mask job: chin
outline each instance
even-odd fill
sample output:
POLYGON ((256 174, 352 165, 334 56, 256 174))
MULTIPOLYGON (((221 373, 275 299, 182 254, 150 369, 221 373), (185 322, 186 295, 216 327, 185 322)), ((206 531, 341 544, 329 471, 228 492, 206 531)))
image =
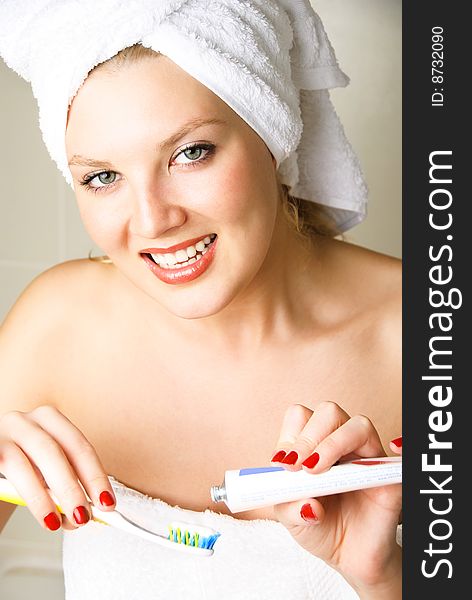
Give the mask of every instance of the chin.
POLYGON ((232 272, 239 272, 239 277, 229 277, 218 269, 204 273, 202 277, 184 284, 178 285, 163 284, 157 280, 155 284, 137 280, 128 272, 128 278, 149 297, 157 303, 170 314, 186 320, 202 319, 214 316, 226 309, 240 294, 248 285, 257 272, 252 264, 250 272, 244 272, 239 271, 242 265, 233 265, 232 272))
POLYGON ((163 302, 162 299, 156 299, 165 309, 175 316, 187 320, 202 319, 216 315, 226 308, 231 303, 232 297, 220 297, 213 293, 206 295, 203 294, 197 298, 195 297, 184 299, 178 302, 163 302))

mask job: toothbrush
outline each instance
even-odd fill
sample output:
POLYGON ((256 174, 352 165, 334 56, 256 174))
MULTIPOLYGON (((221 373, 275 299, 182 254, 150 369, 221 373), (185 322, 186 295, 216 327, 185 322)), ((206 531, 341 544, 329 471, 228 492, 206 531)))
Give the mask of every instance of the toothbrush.
MULTIPOLYGON (((116 510, 104 512, 91 504, 92 520, 108 525, 166 547, 197 556, 207 557, 212 555, 215 542, 221 534, 209 527, 197 526, 177 521, 169 523, 167 532, 158 533, 152 532, 136 524, 116 510)), ((26 506, 26 503, 9 481, 0 473, 0 500, 17 505, 26 506)), ((54 496, 50 494, 60 513, 64 513, 54 496)))

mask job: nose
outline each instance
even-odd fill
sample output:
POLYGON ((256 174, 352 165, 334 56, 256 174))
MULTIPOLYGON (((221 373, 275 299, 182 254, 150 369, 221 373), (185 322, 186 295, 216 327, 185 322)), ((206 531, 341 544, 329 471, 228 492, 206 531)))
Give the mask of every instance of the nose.
POLYGON ((187 218, 185 209, 176 201, 169 200, 170 195, 163 190, 158 191, 154 188, 139 191, 135 196, 130 223, 130 230, 132 234, 148 239, 156 239, 171 229, 178 227, 184 224, 187 218))

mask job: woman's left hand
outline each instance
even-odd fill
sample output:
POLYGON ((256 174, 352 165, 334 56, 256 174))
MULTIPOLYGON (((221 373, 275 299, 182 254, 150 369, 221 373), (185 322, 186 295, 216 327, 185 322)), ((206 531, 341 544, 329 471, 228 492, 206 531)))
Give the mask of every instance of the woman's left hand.
MULTIPOLYGON (((314 499, 291 502, 274 507, 276 516, 301 546, 339 571, 364 599, 371 598, 393 599, 401 597, 401 550, 396 541, 396 531, 401 510, 402 492, 400 483, 314 499)), ((351 460, 358 458, 386 456, 378 434, 369 418, 362 415, 351 417, 334 402, 322 402, 314 411, 302 405, 293 405, 287 410, 275 454, 272 460, 293 471, 303 469, 311 473, 319 473, 331 467, 339 460, 351 460)), ((401 441, 395 440, 398 445, 391 444, 391 450, 401 453, 401 441)))

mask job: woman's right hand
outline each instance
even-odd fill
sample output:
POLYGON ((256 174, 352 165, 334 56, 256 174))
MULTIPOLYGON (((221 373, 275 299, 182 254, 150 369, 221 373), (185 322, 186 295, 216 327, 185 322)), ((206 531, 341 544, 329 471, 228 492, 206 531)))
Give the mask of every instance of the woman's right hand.
POLYGON ((44 529, 56 530, 62 527, 69 530, 79 528, 91 519, 90 503, 86 494, 94 505, 105 511, 115 509, 115 497, 112 487, 94 448, 77 427, 58 410, 51 405, 40 406, 29 412, 11 411, 0 417, 0 471, 16 489, 22 497, 33 515, 44 529), (64 514, 59 512, 46 488, 54 495, 64 514))

